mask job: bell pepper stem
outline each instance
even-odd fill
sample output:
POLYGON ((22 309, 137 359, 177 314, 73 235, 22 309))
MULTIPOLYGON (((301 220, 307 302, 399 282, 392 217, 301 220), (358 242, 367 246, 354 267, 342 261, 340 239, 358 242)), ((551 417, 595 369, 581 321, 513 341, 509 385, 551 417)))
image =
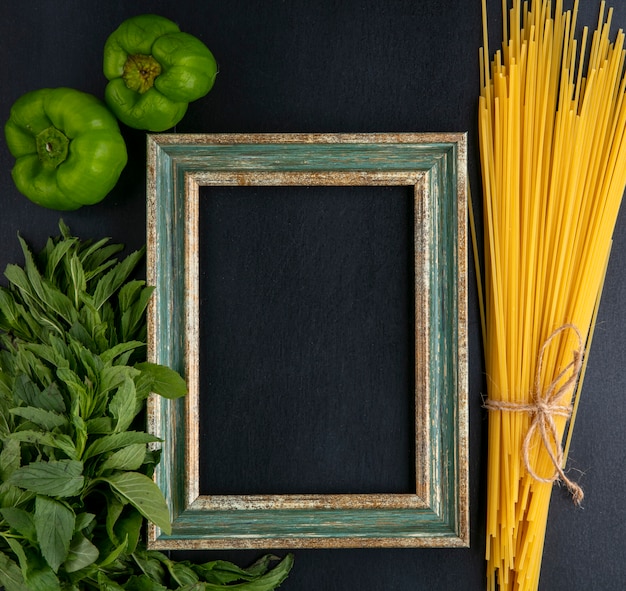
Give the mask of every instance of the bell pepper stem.
POLYGON ((161 74, 161 67, 158 61, 151 55, 136 54, 129 55, 124 66, 122 78, 129 89, 143 94, 149 90, 153 85, 155 79, 161 74))
POLYGON ((66 160, 68 152, 69 141, 63 132, 51 125, 37 134, 36 139, 37 153, 42 166, 49 169, 53 169, 57 167, 66 160))

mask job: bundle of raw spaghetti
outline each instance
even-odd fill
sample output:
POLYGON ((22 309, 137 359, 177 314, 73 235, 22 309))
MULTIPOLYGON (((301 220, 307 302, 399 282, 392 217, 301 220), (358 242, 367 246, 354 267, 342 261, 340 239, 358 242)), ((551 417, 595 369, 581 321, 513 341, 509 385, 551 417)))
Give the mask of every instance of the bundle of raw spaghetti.
POLYGON ((591 37, 584 28, 579 42, 576 36, 577 1, 572 10, 564 11, 562 1, 532 0, 530 4, 514 0, 503 20, 503 45, 491 60, 487 43, 486 4, 483 0, 484 47, 481 51, 481 91, 479 101, 480 154, 482 167, 484 231, 484 293, 482 301, 489 416, 487 539, 488 590, 537 590, 550 497, 554 481, 565 483, 579 504, 583 491, 565 474, 563 440, 582 377, 584 352, 588 348, 618 212, 626 184, 626 110, 624 66, 624 35, 621 30, 610 40, 611 11, 601 4, 597 28, 591 37))

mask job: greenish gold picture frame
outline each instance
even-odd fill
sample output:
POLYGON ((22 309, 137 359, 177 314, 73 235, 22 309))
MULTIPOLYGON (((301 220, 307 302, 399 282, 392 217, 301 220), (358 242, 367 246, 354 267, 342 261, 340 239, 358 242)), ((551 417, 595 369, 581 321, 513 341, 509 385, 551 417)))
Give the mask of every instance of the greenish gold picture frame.
POLYGON ((168 501, 173 529, 169 536, 151 523, 148 528, 148 547, 159 549, 329 548, 352 547, 464 547, 469 546, 468 478, 467 210, 466 133, 375 133, 369 134, 165 134, 148 136, 147 200, 147 281, 156 288, 148 315, 148 356, 151 361, 172 367, 186 378, 190 392, 184 399, 170 400, 151 395, 148 404, 149 431, 162 440, 162 457, 153 477, 168 501), (199 436, 200 372, 199 253, 200 249, 199 214, 202 205, 201 186, 406 186, 414 189, 415 356, 415 491, 405 494, 201 495, 199 489, 199 436))

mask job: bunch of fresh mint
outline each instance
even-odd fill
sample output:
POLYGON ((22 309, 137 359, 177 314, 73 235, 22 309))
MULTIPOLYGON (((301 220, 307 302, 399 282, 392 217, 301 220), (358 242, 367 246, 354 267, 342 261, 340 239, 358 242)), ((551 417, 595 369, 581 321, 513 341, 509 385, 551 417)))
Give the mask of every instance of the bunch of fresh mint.
POLYGON ((244 591, 274 590, 288 575, 294 560, 290 554, 272 569, 273 556, 266 556, 246 570, 221 560, 199 565, 171 560, 163 553, 145 550, 141 542, 145 518, 166 532, 170 530, 169 512, 162 494, 150 476, 159 458, 153 446, 157 439, 143 430, 145 400, 151 392, 173 399, 186 394, 186 382, 172 369, 145 361, 146 309, 153 289, 143 281, 130 278, 144 255, 143 249, 118 260, 123 245, 110 244, 108 240, 80 241, 60 222, 61 236, 51 239, 36 257, 21 237, 25 266, 9 265, 4 273, 10 285, 0 288, 0 580, 6 591, 77 591, 86 589, 144 591, 200 591, 233 588, 244 591))

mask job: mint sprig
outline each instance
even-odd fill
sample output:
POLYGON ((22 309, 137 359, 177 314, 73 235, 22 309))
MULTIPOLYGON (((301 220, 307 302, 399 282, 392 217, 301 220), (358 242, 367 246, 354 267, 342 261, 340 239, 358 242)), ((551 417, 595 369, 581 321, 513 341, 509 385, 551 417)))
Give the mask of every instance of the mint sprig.
POLYGON ((160 453, 153 447, 158 440, 143 430, 143 409, 151 391, 171 399, 186 395, 186 381, 172 369, 145 361, 146 311, 153 288, 132 276, 144 254, 144 248, 118 260, 123 247, 106 241, 82 241, 72 235, 62 221, 58 238, 50 238, 41 252, 35 255, 20 236, 25 266, 7 265, 5 275, 10 285, 0 288, 0 579, 6 591, 78 591, 84 589, 197 591, 234 588, 250 591, 273 590, 287 577, 294 560, 290 554, 271 569, 275 557, 267 556, 247 570, 219 560, 202 565, 173 561, 160 552, 147 551, 140 542, 144 519, 154 523, 167 533, 171 530, 168 505, 151 477, 160 453))

